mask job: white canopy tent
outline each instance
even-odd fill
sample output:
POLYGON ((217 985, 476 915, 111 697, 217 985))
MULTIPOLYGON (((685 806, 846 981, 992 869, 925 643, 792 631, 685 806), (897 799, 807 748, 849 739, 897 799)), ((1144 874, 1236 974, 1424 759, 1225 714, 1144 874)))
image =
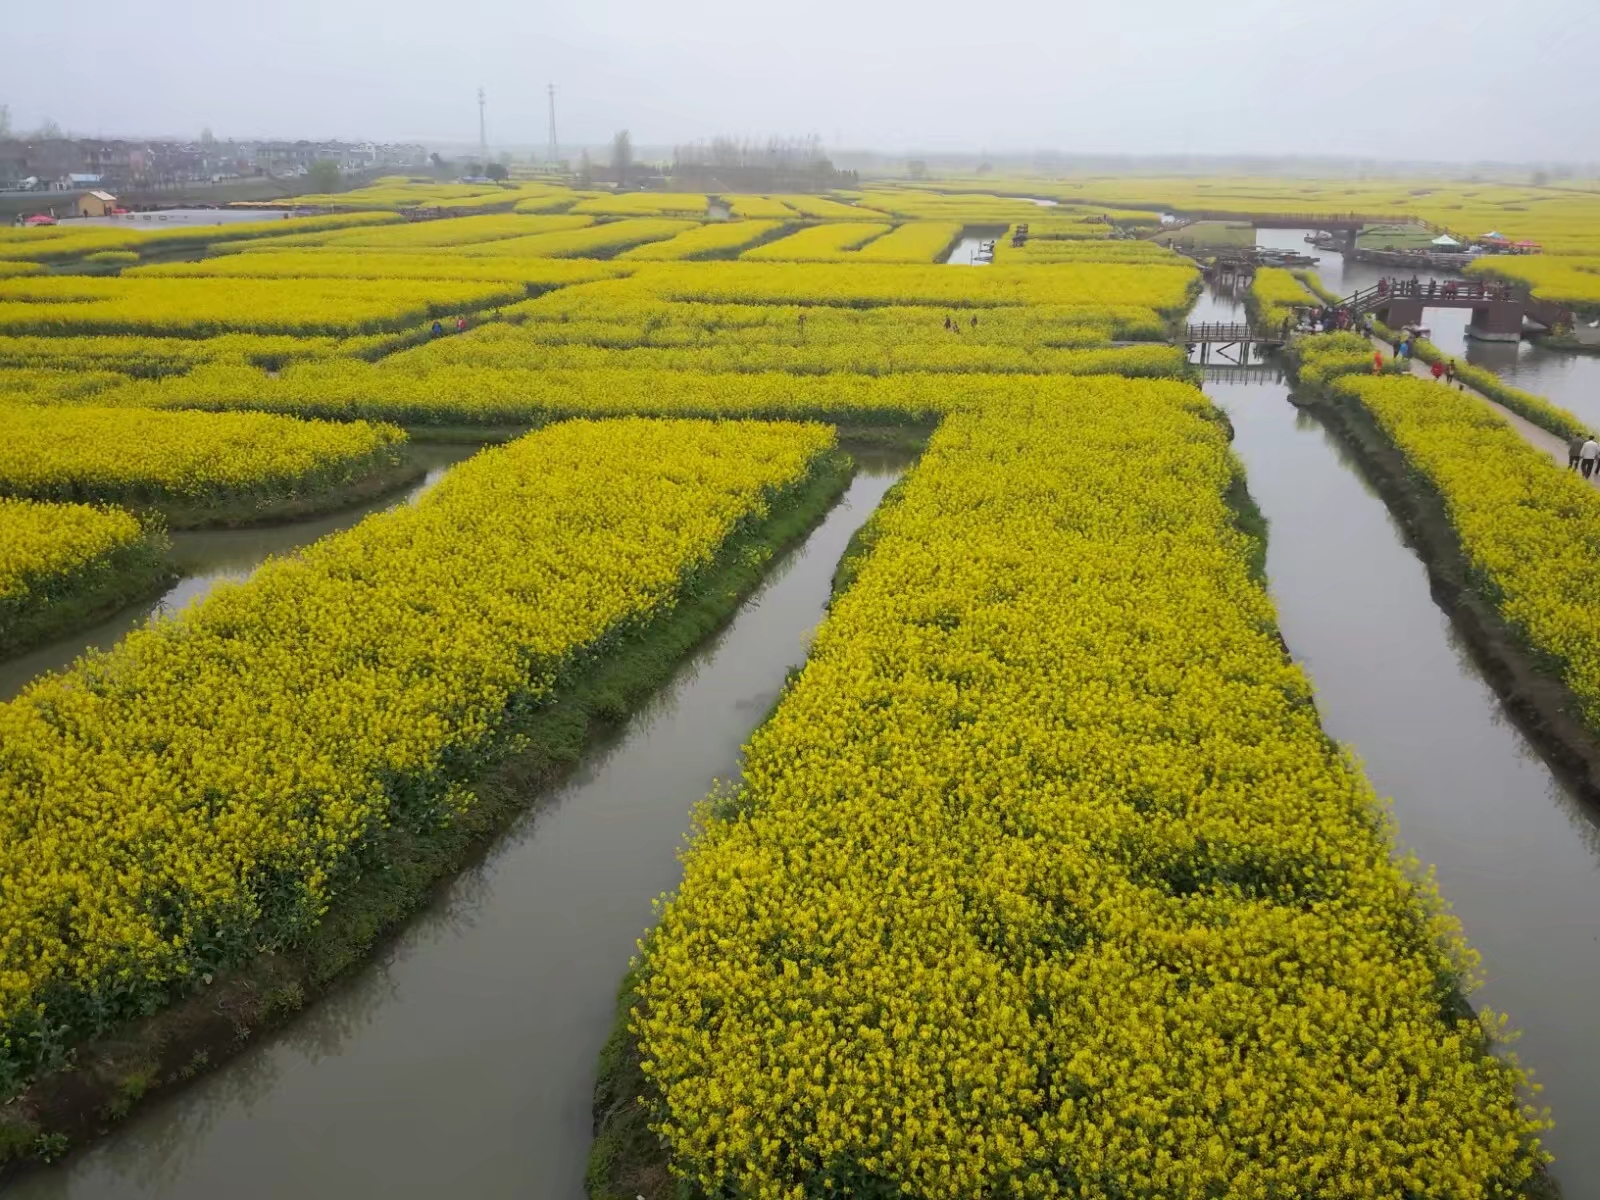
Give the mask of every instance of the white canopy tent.
POLYGON ((1442 235, 1432 240, 1431 245, 1442 249, 1459 248, 1461 243, 1448 235, 1442 235))

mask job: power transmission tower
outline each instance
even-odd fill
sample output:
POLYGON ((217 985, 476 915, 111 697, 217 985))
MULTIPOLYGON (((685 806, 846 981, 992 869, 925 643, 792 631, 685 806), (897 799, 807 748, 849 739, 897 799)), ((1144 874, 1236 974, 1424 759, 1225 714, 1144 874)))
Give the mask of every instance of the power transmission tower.
POLYGON ((552 166, 559 161, 559 150, 557 134, 555 111, 555 89, 553 83, 547 85, 549 105, 548 158, 552 166))
POLYGON ((480 86, 478 90, 477 96, 480 113, 480 174, 487 175, 489 162, 488 155, 486 133, 485 104, 485 90, 480 86))

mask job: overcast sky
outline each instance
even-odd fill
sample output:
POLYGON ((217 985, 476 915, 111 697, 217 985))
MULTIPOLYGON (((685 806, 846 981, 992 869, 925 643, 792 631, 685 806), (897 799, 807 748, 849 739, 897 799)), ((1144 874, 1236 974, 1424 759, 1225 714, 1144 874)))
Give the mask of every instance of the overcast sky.
POLYGON ((625 126, 639 145, 665 145, 717 135, 819 134, 830 146, 886 150, 1344 154, 1411 159, 1600 160, 1600 25, 1592 0, 1422 2, 1395 0, 1233 0, 1199 5, 1182 0, 1000 0, 991 2, 852 0, 381 0, 211 0, 3 2, 0 18, 0 99, 24 131, 48 118, 80 134, 267 136, 475 142, 475 88, 488 91, 490 143, 544 144, 546 81, 555 81, 562 141, 600 143, 625 126))

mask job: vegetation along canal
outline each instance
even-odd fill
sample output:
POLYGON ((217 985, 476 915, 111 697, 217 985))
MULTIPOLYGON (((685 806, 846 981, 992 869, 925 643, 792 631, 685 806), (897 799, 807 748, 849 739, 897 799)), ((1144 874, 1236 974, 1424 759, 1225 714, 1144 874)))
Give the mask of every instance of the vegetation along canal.
POLYGON ((180 575, 177 581, 158 597, 122 610, 104 622, 0 663, 0 702, 11 698, 41 673, 64 668, 89 649, 108 649, 152 617, 173 614, 209 593, 219 583, 243 580, 269 556, 288 554, 328 535, 352 527, 370 514, 413 500, 433 486, 451 466, 478 451, 478 444, 418 444, 410 446, 413 457, 428 468, 424 479, 403 491, 312 519, 277 525, 218 530, 175 531, 171 535, 171 558, 180 575))
POLYGON ((612 1027, 616 995, 637 939, 652 921, 651 901, 679 879, 675 851, 688 831, 691 809, 714 784, 737 773, 741 745, 778 698, 788 672, 803 663, 846 544, 908 464, 909 455, 867 455, 843 498, 797 549, 781 559, 727 627, 683 664, 666 687, 542 805, 522 819, 369 964, 279 1034, 135 1118, 91 1149, 23 1180, 13 1194, 31 1199, 96 1197, 233 1198, 321 1195, 574 1197, 582 1195, 597 1056, 612 1027))
MULTIPOLYGON (((1600 1124, 1600 1040, 1594 1036, 1594 997, 1600 990, 1600 940, 1593 919, 1600 906, 1600 832, 1596 814, 1574 797, 1510 720, 1431 594, 1424 565, 1407 546, 1397 525, 1332 431, 1288 401, 1288 388, 1264 367, 1261 383, 1209 380, 1205 389, 1230 416, 1252 495, 1270 524, 1267 569, 1285 640, 1313 681, 1325 728, 1360 758, 1380 795, 1392 798, 1400 844, 1437 867, 1440 887, 1482 958, 1483 986, 1473 1003, 1509 1013, 1521 1037, 1510 1048, 1532 1069, 1557 1126, 1545 1139, 1568 1200, 1600 1196, 1600 1144, 1590 1135, 1600 1124)), ((1209 298, 1201 303, 1225 308, 1228 301, 1209 298)))

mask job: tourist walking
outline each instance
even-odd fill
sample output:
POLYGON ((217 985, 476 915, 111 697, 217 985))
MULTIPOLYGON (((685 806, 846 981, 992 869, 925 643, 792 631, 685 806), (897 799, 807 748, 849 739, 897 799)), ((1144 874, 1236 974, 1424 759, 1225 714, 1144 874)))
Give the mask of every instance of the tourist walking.
POLYGON ((1570 440, 1568 448, 1569 456, 1569 470, 1578 471, 1581 457, 1581 452, 1585 443, 1589 439, 1584 435, 1579 435, 1570 440))
POLYGON ((467 321, 464 315, 458 315, 456 322, 456 329, 457 333, 464 333, 467 328, 467 321))
POLYGON ((1447 385, 1455 383, 1456 377, 1456 364, 1454 359, 1450 359, 1446 368, 1446 379, 1447 385))
POLYGON ((1590 478, 1595 470, 1596 460, 1600 458, 1600 444, 1591 436, 1584 444, 1580 452, 1581 466, 1581 473, 1585 479, 1590 478))
POLYGON ((1374 352, 1373 375, 1381 374, 1384 364, 1384 359, 1381 350, 1374 352))
POLYGON ((1444 365, 1442 361, 1435 361, 1431 367, 1431 375, 1435 381, 1440 381, 1444 375, 1445 371, 1444 365))
POLYGON ((431 335, 434 337, 439 337, 443 335, 444 330, 441 321, 436 319, 433 323, 431 329, 431 335))

